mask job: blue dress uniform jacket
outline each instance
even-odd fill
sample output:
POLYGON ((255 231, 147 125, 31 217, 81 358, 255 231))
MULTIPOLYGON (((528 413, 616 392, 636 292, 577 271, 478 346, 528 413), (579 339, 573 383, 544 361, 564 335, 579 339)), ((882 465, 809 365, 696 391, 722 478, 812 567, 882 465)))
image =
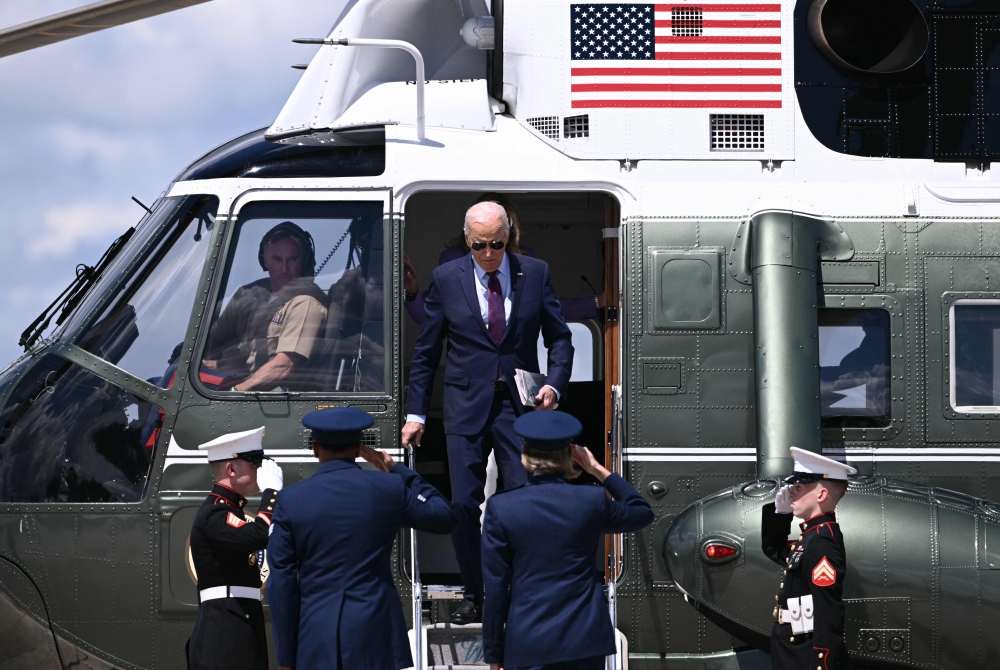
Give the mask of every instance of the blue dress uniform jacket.
MULTIPOLYGON (((472 254, 435 268, 426 301, 422 328, 416 343, 409 381, 406 410, 408 414, 426 415, 445 337, 449 342, 444 380, 444 427, 447 434, 475 436, 486 424, 493 402, 498 365, 511 389, 515 389, 515 368, 538 373, 537 339, 540 331, 549 350, 546 382, 561 395, 565 394, 572 370, 573 352, 571 332, 562 317, 560 305, 555 295, 548 265, 537 259, 510 253, 508 257, 511 276, 511 312, 499 346, 492 338, 481 315, 472 254)), ((512 400, 515 413, 520 415, 523 410, 515 391, 512 400)))
POLYGON ((772 666, 777 670, 847 670, 851 667, 845 642, 845 607, 843 601, 843 584, 846 572, 846 559, 843 536, 833 514, 821 515, 800 525, 802 533, 796 542, 787 542, 793 518, 793 514, 776 514, 774 503, 762 507, 762 548, 765 554, 783 568, 775 612, 775 621, 771 637, 772 666), (778 611, 789 608, 786 600, 810 595, 813 599, 813 632, 795 635, 790 624, 778 622, 778 611))
POLYGON ((500 663, 511 670, 612 654, 616 651, 614 633, 594 559, 604 535, 637 530, 652 523, 654 516, 648 503, 621 476, 611 473, 602 486, 571 485, 562 477, 532 475, 526 485, 490 497, 485 514, 482 553, 485 594, 483 614, 484 661, 500 663))
POLYGON ((389 474, 362 469, 348 460, 335 460, 322 464, 313 476, 281 491, 268 549, 269 578, 266 586, 271 609, 278 664, 304 670, 392 670, 413 666, 401 601, 395 588, 390 561, 393 543, 402 526, 440 534, 450 533, 456 522, 451 507, 438 491, 412 470, 397 464, 389 474))

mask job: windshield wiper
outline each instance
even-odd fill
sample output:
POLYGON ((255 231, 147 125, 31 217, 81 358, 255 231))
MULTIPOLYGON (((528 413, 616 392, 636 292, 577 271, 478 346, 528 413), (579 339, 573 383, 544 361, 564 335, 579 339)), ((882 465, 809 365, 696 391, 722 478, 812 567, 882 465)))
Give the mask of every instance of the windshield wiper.
POLYGON ((71 283, 28 327, 20 336, 19 343, 26 351, 33 346, 48 327, 53 316, 59 311, 56 326, 61 325, 66 318, 77 306, 89 290, 119 253, 135 232, 135 227, 131 227, 109 246, 95 266, 81 264, 76 267, 76 277, 71 283))

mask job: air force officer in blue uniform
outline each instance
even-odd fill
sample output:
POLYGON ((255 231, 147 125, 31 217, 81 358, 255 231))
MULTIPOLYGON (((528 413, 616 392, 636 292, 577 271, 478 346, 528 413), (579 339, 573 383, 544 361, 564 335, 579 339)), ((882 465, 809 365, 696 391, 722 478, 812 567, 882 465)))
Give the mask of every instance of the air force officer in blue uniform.
POLYGON ((524 439, 524 464, 531 474, 526 485, 492 496, 487 505, 483 527, 482 554, 485 595, 483 615, 484 656, 495 670, 603 670, 606 656, 615 653, 616 644, 607 604, 594 560, 604 535, 638 530, 652 523, 654 516, 648 503, 624 479, 601 466, 588 449, 569 443, 583 428, 573 416, 558 411, 526 414, 515 421, 514 428, 524 439), (603 486, 569 484, 567 480, 579 474, 574 461, 602 482, 603 486))
POLYGON ((313 449, 322 464, 311 478, 283 489, 272 524, 268 552, 270 572, 267 586, 279 667, 305 670, 396 670, 413 665, 401 601, 394 585, 390 560, 393 542, 402 526, 445 535, 454 528, 455 517, 447 501, 415 472, 394 462, 387 454, 362 446, 362 430, 374 424, 370 414, 350 407, 315 411, 303 417, 303 425, 313 430, 313 449), (359 454, 379 471, 362 470, 354 461, 359 454))
POLYGON ((452 537, 463 582, 465 603, 450 617, 453 624, 479 622, 483 587, 480 552, 480 506, 483 501, 487 459, 493 449, 506 488, 522 485, 527 477, 520 460, 521 443, 513 431, 513 420, 524 412, 515 384, 515 369, 538 372, 537 342, 540 331, 549 350, 547 380, 536 398, 542 410, 552 409, 570 380, 573 356, 570 330, 564 321, 546 262, 505 251, 511 228, 504 208, 495 202, 481 202, 468 209, 465 220, 465 234, 471 253, 436 268, 426 300, 421 332, 417 341, 409 378, 407 420, 402 431, 402 444, 419 446, 434 379, 445 337, 449 340, 444 380, 444 430, 446 434, 453 507, 459 523, 452 537))

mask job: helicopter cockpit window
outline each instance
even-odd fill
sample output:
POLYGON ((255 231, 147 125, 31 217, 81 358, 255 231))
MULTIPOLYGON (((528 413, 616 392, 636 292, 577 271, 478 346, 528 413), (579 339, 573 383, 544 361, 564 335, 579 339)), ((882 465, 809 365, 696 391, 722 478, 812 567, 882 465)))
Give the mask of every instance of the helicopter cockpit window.
POLYGON ((181 348, 190 319, 197 287, 210 243, 209 239, 219 202, 215 196, 201 196, 188 199, 173 211, 172 222, 160 229, 159 238, 151 241, 151 250, 114 299, 79 339, 80 346, 131 373, 166 389, 172 385, 181 348))
POLYGON ((264 202, 247 204, 239 213, 233 241, 202 360, 202 383, 210 372, 217 376, 211 384, 215 389, 242 392, 381 392, 385 390, 383 273, 384 255, 383 211, 381 202, 264 202))
POLYGON ((890 425, 890 352, 889 347, 890 317, 885 309, 820 309, 819 314, 819 327, 821 414, 822 427, 882 427, 890 425))
POLYGON ((163 413, 160 408, 133 395, 82 368, 54 355, 46 355, 24 375, 13 390, 0 414, 0 499, 4 502, 43 503, 127 503, 141 500, 146 490, 155 447, 162 425, 163 413))
POLYGON ((1000 303, 983 300, 970 300, 957 302, 951 309, 951 369, 952 405, 957 411, 976 412, 1000 412, 1000 303))

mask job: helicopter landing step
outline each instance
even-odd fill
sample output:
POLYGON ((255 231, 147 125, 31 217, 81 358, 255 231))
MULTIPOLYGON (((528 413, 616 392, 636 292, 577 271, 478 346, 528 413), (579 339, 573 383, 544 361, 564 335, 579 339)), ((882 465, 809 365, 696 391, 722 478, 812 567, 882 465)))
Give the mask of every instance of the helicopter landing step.
MULTIPOLYGON (((484 660, 482 641, 482 624, 455 625, 448 623, 438 623, 424 627, 424 670, 474 670, 486 667, 490 665, 484 660)), ((621 650, 623 640, 619 631, 616 636, 621 650)), ((411 629, 410 633, 411 651, 413 647, 413 637, 411 629)), ((621 670, 620 661, 616 666, 616 670, 621 670)), ((627 654, 627 645, 624 652, 627 654)))

